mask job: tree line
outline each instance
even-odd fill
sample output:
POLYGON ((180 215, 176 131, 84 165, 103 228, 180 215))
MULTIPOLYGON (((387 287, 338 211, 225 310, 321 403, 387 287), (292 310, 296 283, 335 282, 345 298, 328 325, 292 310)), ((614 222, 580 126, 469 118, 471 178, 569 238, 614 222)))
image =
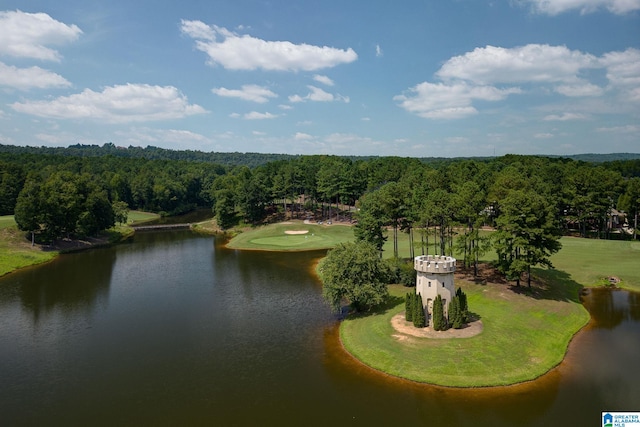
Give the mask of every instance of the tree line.
POLYGON ((16 219, 31 215, 30 221, 21 221, 21 227, 49 240, 73 233, 89 234, 108 225, 117 202, 131 208, 172 215, 203 207, 211 208, 220 226, 225 230, 240 223, 257 224, 273 215, 324 220, 357 219, 356 236, 381 248, 388 228, 395 243, 399 232, 408 233, 414 243, 411 248, 425 248, 435 241, 440 253, 462 252, 464 262, 472 266, 488 245, 479 229, 484 225, 494 226, 503 237, 496 249, 507 258, 544 263, 545 256, 518 243, 535 228, 538 241, 559 234, 573 233, 586 237, 610 238, 623 236, 616 221, 621 221, 614 209, 624 212, 635 233, 640 202, 640 160, 618 160, 606 163, 590 163, 563 158, 511 155, 489 159, 462 159, 430 163, 413 158, 388 157, 358 158, 318 155, 288 157, 257 165, 224 165, 202 160, 176 160, 112 155, 118 147, 107 146, 105 155, 50 154, 48 149, 0 150, 0 215, 17 214, 16 219), (73 213, 64 223, 43 227, 44 219, 56 224, 56 211, 73 213))

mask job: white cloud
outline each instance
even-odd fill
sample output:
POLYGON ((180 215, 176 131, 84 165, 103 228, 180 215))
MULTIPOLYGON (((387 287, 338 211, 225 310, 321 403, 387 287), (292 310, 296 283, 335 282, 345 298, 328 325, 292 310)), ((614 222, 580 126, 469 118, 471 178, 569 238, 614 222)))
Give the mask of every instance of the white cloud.
POLYGON ((296 94, 297 95, 292 95, 288 97, 289 101, 292 103, 297 103, 304 102, 305 99, 300 96, 296 94))
POLYGON ((543 120, 548 121, 559 121, 578 120, 582 120, 587 118, 584 114, 576 113, 564 113, 561 115, 548 115, 543 118, 543 120))
POLYGON ((211 41, 215 41, 216 37, 216 27, 211 27, 201 21, 181 20, 181 31, 185 34, 196 40, 211 41))
POLYGON ((312 79, 322 84, 329 86, 334 86, 334 81, 328 77, 323 75, 314 75, 312 79))
POLYGON ((61 57, 58 51, 47 46, 64 44, 76 40, 82 32, 76 25, 67 25, 52 18, 44 13, 26 13, 18 10, 0 12, 0 55, 7 55, 15 57, 54 61, 60 61, 61 57))
POLYGON ((305 140, 311 140, 315 138, 311 135, 306 133, 298 132, 297 132, 294 137, 294 139, 298 141, 305 140))
POLYGON ((595 56, 571 50, 564 46, 554 46, 535 44, 530 44, 522 47, 508 48, 489 46, 475 49, 463 55, 453 57, 446 62, 435 75, 443 80, 463 79, 477 84, 518 83, 528 82, 561 83, 575 83, 581 81, 577 76, 580 71, 587 68, 599 68, 600 64, 595 56))
POLYGON ((253 112, 248 113, 244 114, 243 118, 246 120, 255 120, 274 119, 280 116, 279 115, 275 115, 271 113, 267 112, 263 113, 253 111, 253 112))
POLYGON ((280 109, 285 110, 289 110, 293 109, 293 107, 289 105, 283 104, 282 104, 278 106, 280 109))
POLYGON ((284 71, 312 71, 336 66, 340 64, 353 62, 357 59, 357 55, 353 49, 349 48, 345 50, 324 46, 320 47, 306 44, 295 44, 288 41, 267 41, 247 35, 240 35, 218 26, 209 26, 199 21, 181 20, 181 31, 196 40, 196 48, 207 54, 211 65, 220 64, 226 69, 239 70, 253 70, 258 69, 284 71))
POLYGON ((33 88, 68 87, 71 86, 71 83, 58 74, 49 71, 36 66, 25 68, 18 68, 14 66, 8 66, 0 61, 0 86, 4 86, 21 90, 27 90, 33 88))
POLYGON ((207 111, 195 104, 189 104, 186 97, 173 86, 154 86, 143 84, 128 84, 107 87, 101 92, 97 92, 87 89, 80 93, 44 101, 31 101, 17 102, 9 105, 16 111, 41 117, 57 119, 89 119, 114 123, 138 122, 177 119, 196 114, 201 114, 207 111))
POLYGON ((640 86, 640 49, 630 48, 622 52, 611 52, 604 54, 600 61, 603 66, 607 68, 607 77, 611 84, 615 86, 627 86, 629 85, 640 86))
POLYGON ((264 87, 256 85, 244 85, 239 89, 228 89, 223 87, 211 89, 213 93, 220 96, 237 98, 258 103, 265 103, 269 101, 269 98, 274 98, 278 95, 264 87))
POLYGON ((568 85, 560 85, 555 87, 554 90, 559 93, 566 96, 571 97, 598 96, 602 95, 604 91, 601 87, 587 82, 583 82, 578 84, 568 85))
POLYGON ((323 90, 323 89, 310 85, 306 87, 308 87, 311 92, 303 97, 299 95, 293 95, 288 98, 291 103, 297 103, 306 101, 325 102, 341 101, 346 103, 350 103, 350 98, 340 95, 334 95, 323 90))
POLYGON ((383 56, 383 52, 379 44, 377 44, 376 47, 376 57, 381 57, 383 56))
POLYGON ((510 94, 520 93, 519 88, 501 89, 490 86, 474 86, 463 82, 451 84, 422 82, 409 90, 409 94, 395 96, 394 100, 399 101, 402 108, 425 118, 447 119, 461 118, 478 113, 476 109, 471 105, 474 100, 493 101, 502 100, 510 94))
POLYGON ((625 14, 640 9, 640 0, 525 0, 531 3, 535 11, 550 15, 557 15, 567 11, 578 10, 583 14, 594 12, 602 8, 604 8, 615 14, 625 14))
POLYGON ((324 102, 331 102, 335 99, 333 95, 319 88, 309 85, 308 87, 312 92, 307 95, 306 99, 313 101, 324 102))
POLYGON ((435 75, 441 82, 423 82, 408 90, 409 94, 398 95, 394 98, 408 111, 427 118, 460 118, 478 113, 473 101, 500 101, 510 94, 530 92, 537 89, 537 93, 548 94, 556 93, 568 97, 601 97, 606 94, 612 96, 619 112, 622 108, 631 109, 633 103, 640 101, 640 50, 631 48, 621 52, 608 52, 601 57, 560 46, 530 44, 525 46, 510 48, 487 46, 451 58, 445 62, 435 75), (586 76, 598 74, 591 71, 605 69, 609 85, 603 87, 589 80, 586 76))

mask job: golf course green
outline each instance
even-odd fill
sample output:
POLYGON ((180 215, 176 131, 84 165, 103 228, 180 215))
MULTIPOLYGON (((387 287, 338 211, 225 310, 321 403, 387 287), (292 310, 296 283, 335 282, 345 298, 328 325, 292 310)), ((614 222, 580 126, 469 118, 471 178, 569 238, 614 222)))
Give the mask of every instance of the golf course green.
POLYGON ((341 243, 354 240, 353 232, 351 227, 343 225, 327 225, 308 223, 301 221, 291 221, 261 226, 239 234, 230 240, 226 247, 233 249, 277 251, 302 251, 328 249, 332 248, 341 243))

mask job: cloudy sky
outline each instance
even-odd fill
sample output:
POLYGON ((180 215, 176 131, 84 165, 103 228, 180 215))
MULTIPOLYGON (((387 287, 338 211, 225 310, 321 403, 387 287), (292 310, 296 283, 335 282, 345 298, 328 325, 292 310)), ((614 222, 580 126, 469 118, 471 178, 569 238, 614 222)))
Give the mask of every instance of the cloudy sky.
POLYGON ((208 151, 356 155, 394 155, 420 157, 490 156, 507 154, 555 154, 640 152, 640 0, 407 0, 333 1, 256 0, 180 1, 156 0, 65 1, 1 0, 0 5, 0 144, 62 146, 79 143, 147 146, 208 151))

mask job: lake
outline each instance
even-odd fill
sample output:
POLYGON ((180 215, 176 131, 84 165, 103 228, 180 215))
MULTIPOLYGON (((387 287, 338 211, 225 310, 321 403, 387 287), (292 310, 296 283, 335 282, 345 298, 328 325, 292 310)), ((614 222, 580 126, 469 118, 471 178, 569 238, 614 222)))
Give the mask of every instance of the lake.
POLYGON ((388 377, 359 364, 340 348, 337 318, 322 301, 320 283, 313 273, 314 264, 325 252, 283 253, 226 250, 223 238, 193 234, 189 231, 139 232, 131 241, 111 247, 60 256, 49 264, 25 269, 0 279, 0 425, 214 425, 218 426, 275 425, 386 425, 511 426, 600 425, 600 411, 640 411, 640 294, 619 290, 593 289, 583 298, 593 321, 572 341, 565 363, 540 379, 520 386, 471 390, 435 387, 388 377))

